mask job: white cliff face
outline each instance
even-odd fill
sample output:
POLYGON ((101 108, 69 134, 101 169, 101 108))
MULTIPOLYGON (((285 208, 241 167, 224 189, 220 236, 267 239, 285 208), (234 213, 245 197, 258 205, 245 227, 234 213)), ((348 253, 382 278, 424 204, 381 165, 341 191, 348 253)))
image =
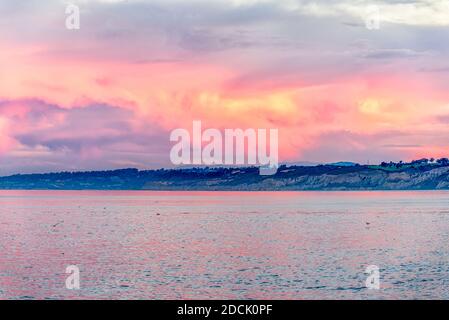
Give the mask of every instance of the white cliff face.
POLYGON ((283 178, 280 176, 275 176, 259 181, 255 181, 231 186, 231 185, 216 184, 217 189, 224 189, 228 188, 236 190, 392 190, 437 189, 449 189, 449 167, 443 167, 421 172, 419 171, 409 170, 394 172, 364 168, 359 171, 355 172, 336 174, 327 173, 316 175, 310 175, 308 174, 295 177, 283 178))

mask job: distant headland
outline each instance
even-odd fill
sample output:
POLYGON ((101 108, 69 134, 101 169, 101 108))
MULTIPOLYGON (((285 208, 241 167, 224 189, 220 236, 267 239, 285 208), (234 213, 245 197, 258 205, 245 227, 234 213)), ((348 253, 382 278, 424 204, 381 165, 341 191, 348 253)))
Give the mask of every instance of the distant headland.
POLYGON ((298 190, 426 190, 449 189, 449 161, 446 157, 439 159, 422 159, 409 162, 383 162, 378 165, 364 165, 348 162, 341 162, 313 166, 291 165, 281 165, 276 174, 269 176, 260 176, 258 167, 208 167, 152 170, 124 169, 105 171, 75 172, 66 172, 39 174, 21 174, 4 177, 0 177, 0 189, 39 190, 163 190, 234 191, 275 191, 298 190))

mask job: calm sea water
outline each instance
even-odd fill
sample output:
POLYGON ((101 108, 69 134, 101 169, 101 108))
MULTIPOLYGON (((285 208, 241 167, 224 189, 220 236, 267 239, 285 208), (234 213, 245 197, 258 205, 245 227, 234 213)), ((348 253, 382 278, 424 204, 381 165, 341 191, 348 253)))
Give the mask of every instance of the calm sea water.
POLYGON ((116 192, 40 191, 0 191, 0 298, 5 299, 242 299, 390 299, 431 298, 449 299, 449 192, 116 192), (65 289, 67 265, 77 265, 81 272, 81 289, 77 291, 65 289), (380 269, 380 290, 368 290, 365 286, 367 265, 377 265, 380 269))

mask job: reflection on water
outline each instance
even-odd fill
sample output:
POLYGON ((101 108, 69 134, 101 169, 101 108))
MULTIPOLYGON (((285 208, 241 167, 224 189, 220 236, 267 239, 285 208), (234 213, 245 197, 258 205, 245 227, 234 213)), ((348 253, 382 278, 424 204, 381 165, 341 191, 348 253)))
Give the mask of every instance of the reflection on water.
POLYGON ((0 299, 74 299, 83 298, 106 299, 316 299, 449 298, 449 192, 281 192, 90 192, 68 191, 0 191, 0 299), (77 265, 81 271, 81 289, 77 291, 65 289, 65 270, 68 265, 77 265), (365 289, 365 267, 376 264, 381 270, 381 290, 365 289))

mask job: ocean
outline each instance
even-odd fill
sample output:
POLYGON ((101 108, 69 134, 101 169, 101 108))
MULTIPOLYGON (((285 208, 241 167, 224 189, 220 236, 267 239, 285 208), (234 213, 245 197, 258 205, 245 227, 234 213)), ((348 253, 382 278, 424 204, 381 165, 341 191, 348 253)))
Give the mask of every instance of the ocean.
POLYGON ((449 191, 295 192, 165 192, 143 191, 0 191, 0 299, 418 299, 449 299, 449 191), (79 290, 68 289, 65 282, 71 274, 66 272, 68 265, 79 268, 79 290), (368 265, 378 267, 378 288, 366 287, 368 265))

